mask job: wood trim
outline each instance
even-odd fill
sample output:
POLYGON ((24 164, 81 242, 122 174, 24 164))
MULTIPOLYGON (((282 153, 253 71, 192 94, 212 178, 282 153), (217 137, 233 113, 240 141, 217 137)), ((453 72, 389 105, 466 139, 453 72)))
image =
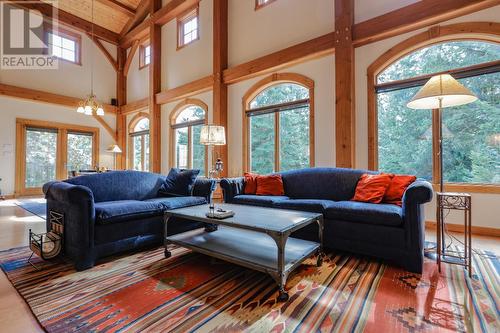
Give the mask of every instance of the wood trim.
POLYGON ((82 39, 81 35, 72 31, 63 28, 59 26, 56 29, 47 24, 44 24, 44 34, 45 42, 48 46, 49 41, 48 34, 51 33, 61 37, 67 39, 71 40, 75 42, 75 61, 67 60, 59 57, 55 57, 60 61, 63 61, 68 63, 75 64, 81 66, 82 64, 82 39))
MULTIPOLYGON (((496 184, 478 184, 456 183, 445 183, 444 186, 445 191, 450 192, 458 192, 473 193, 496 194, 500 194, 500 185, 496 184)), ((434 182, 432 185, 435 191, 439 191, 439 183, 434 182)))
POLYGON ((120 32, 121 37, 125 36, 128 32, 145 19, 149 13, 150 1, 151 0, 141 0, 136 9, 134 17, 130 18, 129 20, 124 26, 120 32))
POLYGON ((123 74, 126 76, 128 76, 128 72, 130 68, 132 61, 139 46, 140 41, 139 40, 135 40, 131 47, 125 63, 124 66, 123 70, 123 74))
POLYGON ((144 98, 139 100, 131 102, 127 104, 122 106, 120 109, 120 113, 124 115, 126 115, 137 112, 141 110, 146 109, 149 107, 149 98, 144 98))
POLYGON ((146 64, 145 61, 145 49, 151 44, 147 43, 141 43, 139 47, 139 70, 140 70, 148 66, 150 65, 148 64, 146 64))
POLYGON ((115 11, 117 11, 126 15, 132 18, 134 17, 136 13, 135 9, 132 8, 116 0, 98 0, 96 1, 107 6, 111 9, 115 11))
POLYGON ((441 0, 437 1, 419 1, 415 3, 373 18, 359 23, 353 26, 353 39, 356 47, 361 46, 422 28, 431 25, 465 15, 500 4, 500 0, 441 0))
POLYGON ((99 165, 99 128, 48 121, 44 121, 20 118, 16 118, 16 163, 15 186, 15 196, 34 195, 42 194, 42 188, 25 188, 26 166, 26 127, 32 127, 46 129, 53 129, 57 131, 56 166, 56 179, 60 180, 67 178, 66 162, 67 156, 67 136, 68 132, 72 132, 91 133, 93 137, 92 152, 92 161, 93 165, 99 165))
MULTIPOLYGON (((460 39, 475 39, 493 42, 500 42, 500 23, 492 22, 467 22, 440 26, 434 26, 423 32, 413 36, 399 43, 388 50, 368 66, 367 72, 368 96, 368 166, 370 170, 378 170, 378 122, 375 87, 376 83, 377 75, 383 71, 392 63, 419 49, 436 43, 460 39)), ((433 167, 433 173, 440 172, 433 167)))
POLYGON ((176 18, 183 13, 193 8, 198 5, 200 0, 172 0, 153 14, 153 20, 155 24, 159 25, 163 25, 167 23, 173 19, 176 18))
POLYGON ((255 6, 254 10, 256 11, 269 5, 275 2, 277 0, 269 0, 269 1, 265 3, 259 4, 259 0, 255 0, 255 6))
POLYGON ((128 133, 130 134, 134 132, 134 128, 140 120, 144 119, 145 118, 149 120, 150 122, 150 114, 146 112, 139 112, 133 116, 129 122, 128 129, 128 133))
POLYGON ((116 143, 117 139, 116 131, 112 129, 110 125, 100 116, 95 114, 93 114, 93 116, 104 128, 113 139, 116 143))
MULTIPOLYGON (((143 112, 139 112, 133 116, 129 122, 128 129, 128 163, 129 161, 128 168, 133 170, 134 153, 133 138, 130 134, 134 133, 134 128, 140 120, 145 118, 150 120, 150 116, 149 113, 143 112)), ((142 145, 141 166, 143 171, 145 171, 145 161, 144 159, 145 155, 144 138, 142 141, 142 145)))
POLYGON ((101 42, 97 37, 93 36, 90 33, 86 35, 90 38, 99 49, 104 55, 110 64, 111 64, 115 71, 118 71, 118 65, 116 60, 115 59, 104 46, 101 42))
MULTIPOLYGON (((47 92, 31 89, 14 86, 0 83, 0 95, 27 100, 31 100, 46 103, 60 105, 70 107, 75 109, 75 112, 81 100, 80 98, 71 97, 47 92)), ((117 113, 117 107, 107 104, 102 104, 104 109, 106 113, 115 114, 117 113)))
POLYGON ((51 4, 44 3, 39 0, 38 1, 34 0, 35 1, 15 2, 14 5, 20 8, 30 10, 39 11, 43 16, 45 21, 50 23, 53 18, 60 23, 68 27, 75 29, 84 33, 91 33, 93 25, 94 35, 101 39, 116 45, 119 40, 119 35, 112 31, 74 15, 65 11, 58 9, 54 9, 51 4))
POLYGON ((188 10, 184 13, 177 17, 177 44, 177 51, 195 42, 200 39, 200 34, 199 11, 199 7, 198 3, 195 7, 188 10), (197 37, 188 43, 183 43, 184 31, 184 25, 185 21, 190 20, 195 17, 198 19, 197 37))
MULTIPOLYGON (((250 149, 249 126, 248 118, 245 113, 250 109, 250 103, 258 94, 271 86, 282 83, 293 83, 301 85, 309 90, 309 113, 310 143, 309 147, 310 151, 310 166, 315 167, 315 142, 314 109, 314 81, 311 79, 303 75, 295 73, 275 73, 261 80, 253 85, 245 94, 242 99, 242 126, 243 130, 242 137, 242 149, 243 171, 246 172, 250 172, 250 160, 249 147, 250 149)), ((275 165, 276 171, 279 171, 279 153, 278 149, 275 149, 275 165)), ((279 141, 279 136, 275 133, 275 138, 279 141)), ((279 128, 275 127, 275 132, 279 131, 279 128)), ((275 143, 276 148, 280 147, 275 143)))
MULTIPOLYGON (((471 226, 471 234, 476 235, 494 237, 500 237, 500 229, 496 228, 476 226, 471 226)), ((446 223, 447 229, 452 232, 463 233, 464 229, 463 225, 456 224, 446 223)), ((425 225, 426 229, 435 230, 437 223, 434 221, 425 221, 425 225)))
MULTIPOLYGON (((175 148, 175 129, 172 128, 172 125, 175 124, 175 120, 177 117, 186 107, 195 105, 201 108, 205 111, 205 119, 204 117, 205 124, 208 124, 208 105, 199 99, 193 98, 187 98, 175 106, 170 113, 169 120, 169 140, 170 144, 169 155, 169 163, 170 167, 176 167, 175 148)), ((205 169, 208 177, 208 145, 205 148, 205 169)), ((191 146, 188 144, 188 155, 192 157, 191 146)), ((192 164, 191 159, 188 159, 188 164, 192 164)), ((191 126, 186 126, 190 131, 191 126)), ((190 136, 188 132, 188 137, 190 140, 190 136)))
POLYGON ((214 83, 214 79, 213 75, 210 75, 194 81, 193 81, 175 88, 170 89, 162 91, 156 95, 156 104, 164 104, 179 100, 208 91, 212 89, 214 83))
POLYGON ((227 84, 232 84, 272 72, 307 61, 321 57, 334 52, 334 47, 335 39, 333 32, 307 41, 258 58, 250 61, 230 68, 223 71, 223 81, 227 84))
POLYGON ((148 38, 149 34, 149 30, 150 26, 153 21, 149 16, 141 22, 121 38, 120 39, 120 47, 127 49, 132 46, 135 41, 144 39, 148 38))

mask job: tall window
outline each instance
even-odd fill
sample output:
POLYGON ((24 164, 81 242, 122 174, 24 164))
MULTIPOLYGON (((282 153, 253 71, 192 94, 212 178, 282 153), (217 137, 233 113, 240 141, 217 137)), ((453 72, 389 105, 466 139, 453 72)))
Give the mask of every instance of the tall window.
POLYGON ((141 45, 140 48, 139 56, 140 60, 139 67, 140 69, 145 67, 149 65, 151 61, 151 47, 148 43, 148 45, 141 45))
POLYGON ((129 132, 130 138, 130 156, 129 158, 132 170, 149 171, 149 155, 150 147, 149 124, 149 119, 146 115, 139 113, 136 118, 131 121, 129 132))
POLYGON ((99 132, 97 128, 65 124, 24 119, 16 119, 18 143, 16 141, 16 195, 33 195, 41 193, 41 187, 49 181, 67 178, 70 172, 75 171, 94 169, 98 164, 98 152, 99 132))
POLYGON ((178 168, 185 169, 200 169, 200 175, 206 175, 206 147, 200 143, 200 135, 202 126, 206 123, 206 106, 203 102, 196 100, 188 100, 179 104, 173 112, 171 118, 172 148, 172 165, 178 168))
POLYGON ((199 10, 197 6, 196 8, 183 15, 177 19, 178 37, 178 48, 181 48, 199 39, 199 10))
POLYGON ((55 56, 60 59, 74 63, 81 64, 81 36, 72 32, 65 30, 59 28, 57 31, 47 30, 46 35, 47 43, 49 47, 49 54, 55 56))
POLYGON ((264 88, 258 88, 260 83, 250 91, 257 90, 247 94, 245 117, 246 134, 244 138, 247 147, 246 158, 246 170, 261 173, 268 173, 308 167, 314 164, 312 151, 313 123, 311 98, 313 87, 313 81, 296 74, 280 74, 283 79, 289 76, 301 81, 277 82, 269 86, 269 79, 264 79, 264 88))
POLYGON ((443 109, 443 161, 444 181, 450 183, 500 184, 500 67, 498 63, 500 59, 500 44, 474 40, 459 40, 443 42, 425 47, 406 55, 388 66, 377 76, 375 88, 376 94, 378 131, 378 166, 381 171, 414 174, 439 183, 439 174, 435 167, 437 159, 436 148, 439 142, 438 131, 438 120, 433 114, 433 110, 411 110, 405 105, 425 82, 433 75, 447 71, 480 98, 477 102, 462 106, 443 109))

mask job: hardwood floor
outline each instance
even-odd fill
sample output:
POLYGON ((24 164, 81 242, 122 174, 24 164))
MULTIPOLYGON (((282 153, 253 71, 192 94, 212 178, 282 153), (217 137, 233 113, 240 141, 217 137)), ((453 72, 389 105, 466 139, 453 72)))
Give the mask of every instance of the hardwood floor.
MULTIPOLYGON (((30 213, 19 207, 15 204, 17 200, 7 200, 5 201, 0 201, 0 250, 4 250, 15 247, 26 246, 28 243, 28 230, 31 229, 35 232, 45 232, 45 221, 41 218, 30 213)), ((10 283, 3 272, 0 272, 0 325, 2 333, 35 332, 43 332, 29 308, 10 283)), ((500 253, 500 238, 481 236, 473 236, 473 248, 490 250, 496 253, 500 253)), ((426 239, 430 241, 435 241, 435 230, 426 230, 426 239)), ((454 234, 457 238, 461 234, 454 234)))

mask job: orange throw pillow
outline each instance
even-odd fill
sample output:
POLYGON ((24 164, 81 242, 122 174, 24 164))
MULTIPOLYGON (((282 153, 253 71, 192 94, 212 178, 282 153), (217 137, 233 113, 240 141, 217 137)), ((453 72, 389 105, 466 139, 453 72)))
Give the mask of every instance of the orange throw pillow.
POLYGON ((383 199, 387 189, 391 182, 392 175, 388 174, 376 174, 372 175, 368 174, 363 174, 358 181, 354 197, 352 200, 356 201, 374 203, 380 203, 383 199))
POLYGON ((281 175, 275 175, 270 175, 262 176, 260 175, 256 177, 257 181, 257 186, 256 195, 268 195, 275 196, 284 195, 284 190, 283 181, 281 175))
POLYGON ((244 173, 244 194, 255 194, 257 189, 257 182, 256 177, 257 179, 258 174, 248 173, 244 173))
POLYGON ((416 180, 416 176, 406 175, 394 175, 390 184, 383 198, 383 202, 388 203, 395 204, 402 207, 402 198, 404 193, 408 187, 410 185, 416 180))

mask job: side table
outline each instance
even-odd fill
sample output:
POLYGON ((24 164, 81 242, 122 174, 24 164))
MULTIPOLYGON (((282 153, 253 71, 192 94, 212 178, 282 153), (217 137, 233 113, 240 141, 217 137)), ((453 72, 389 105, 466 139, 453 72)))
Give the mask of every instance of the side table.
POLYGON ((466 193, 437 192, 437 261, 439 272, 441 272, 441 262, 465 266, 468 271, 470 278, 472 275, 472 263, 471 252, 472 248, 471 243, 471 195, 466 193), (446 248, 445 239, 445 216, 446 216, 445 212, 451 210, 464 211, 464 255, 458 254, 454 251, 451 251, 446 248))

